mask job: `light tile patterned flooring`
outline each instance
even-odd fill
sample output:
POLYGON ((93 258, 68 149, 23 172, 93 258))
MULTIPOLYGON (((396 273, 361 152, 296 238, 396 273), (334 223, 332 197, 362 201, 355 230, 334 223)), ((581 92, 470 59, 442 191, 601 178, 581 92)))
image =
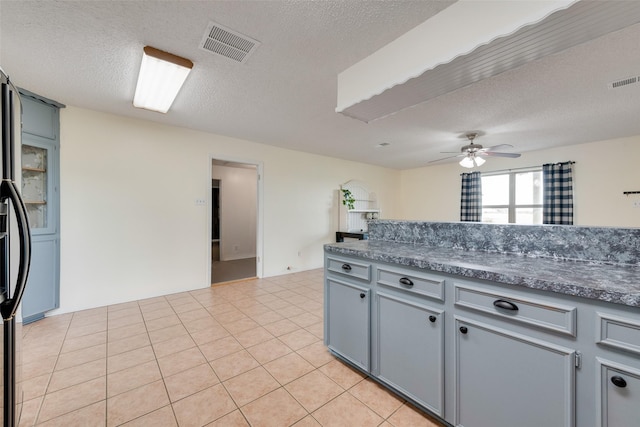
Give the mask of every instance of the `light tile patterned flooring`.
POLYGON ((323 288, 322 269, 266 279, 258 279, 50 317, 23 327, 23 386, 25 402, 20 426, 177 426, 383 426, 440 426, 412 406, 330 355, 323 344, 323 288))

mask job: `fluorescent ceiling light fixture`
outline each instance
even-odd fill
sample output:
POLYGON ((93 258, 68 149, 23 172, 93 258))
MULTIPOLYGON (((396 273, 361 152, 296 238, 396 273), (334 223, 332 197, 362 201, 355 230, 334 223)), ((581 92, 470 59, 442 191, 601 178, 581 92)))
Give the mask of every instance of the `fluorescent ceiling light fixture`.
POLYGON ((193 66, 193 62, 189 60, 149 46, 145 46, 133 102, 134 107, 142 108, 163 113, 168 111, 185 81, 193 66))

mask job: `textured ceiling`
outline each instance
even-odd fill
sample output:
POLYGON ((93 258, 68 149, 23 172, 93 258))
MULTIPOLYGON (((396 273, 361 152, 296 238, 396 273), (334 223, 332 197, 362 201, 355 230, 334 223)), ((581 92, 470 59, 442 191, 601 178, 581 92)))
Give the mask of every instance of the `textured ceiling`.
POLYGON ((609 82, 640 73, 640 23, 442 96, 368 124, 335 113, 337 74, 453 3, 442 1, 102 1, 0 1, 0 64, 18 86, 65 104, 201 130, 277 146, 401 169, 425 166, 429 161, 442 157, 440 151, 456 151, 465 142, 460 137, 467 131, 480 131, 484 135, 477 141, 486 146, 508 143, 520 152, 640 134, 640 83, 613 90, 606 87, 609 82), (193 60, 194 69, 168 115, 133 108, 132 99, 142 48, 146 44, 193 60), (197 48, 209 22, 214 21, 259 41, 260 45, 244 65, 197 48), (392 143, 385 148, 375 148, 382 142, 392 143))

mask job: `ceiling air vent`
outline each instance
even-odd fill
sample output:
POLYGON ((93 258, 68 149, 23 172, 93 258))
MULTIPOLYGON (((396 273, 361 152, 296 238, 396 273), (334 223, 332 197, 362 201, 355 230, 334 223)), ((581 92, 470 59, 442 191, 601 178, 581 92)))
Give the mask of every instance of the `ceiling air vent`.
POLYGON ((637 83, 640 81, 640 77, 634 76, 635 77, 630 77, 612 82, 609 84, 609 88, 613 89, 637 83))
POLYGON ((214 22, 210 22, 200 44, 201 49, 227 57, 243 64, 261 43, 237 32, 214 22))

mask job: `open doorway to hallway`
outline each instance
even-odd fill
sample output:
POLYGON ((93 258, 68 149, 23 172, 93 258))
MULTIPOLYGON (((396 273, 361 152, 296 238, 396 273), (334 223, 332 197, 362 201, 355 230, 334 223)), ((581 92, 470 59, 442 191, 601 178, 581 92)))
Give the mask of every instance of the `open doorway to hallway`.
POLYGON ((257 263, 258 259, 257 248, 258 204, 258 165, 213 159, 212 163, 211 244, 211 280, 212 284, 257 277, 257 263))

